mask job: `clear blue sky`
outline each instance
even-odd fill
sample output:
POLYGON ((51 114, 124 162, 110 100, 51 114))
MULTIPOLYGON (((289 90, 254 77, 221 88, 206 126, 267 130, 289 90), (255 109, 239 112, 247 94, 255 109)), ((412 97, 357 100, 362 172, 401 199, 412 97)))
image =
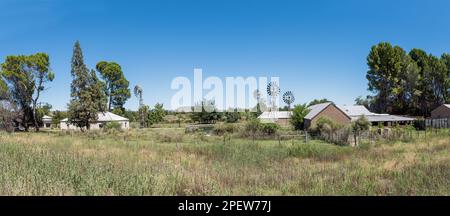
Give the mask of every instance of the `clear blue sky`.
MULTIPOLYGON (((41 100, 53 105, 55 109, 65 109, 69 100, 70 74, 70 62, 74 41, 80 41, 88 67, 93 68, 99 60, 115 61, 121 64, 131 87, 137 84, 143 85, 145 103, 152 105, 159 101, 168 105, 174 92, 170 88, 171 80, 176 76, 191 76, 195 67, 203 68, 204 76, 279 76, 284 89, 294 91, 298 102, 303 103, 316 98, 328 98, 339 104, 352 104, 356 96, 368 94, 365 76, 367 70, 366 57, 372 45, 382 41, 388 41, 407 50, 417 47, 437 55, 450 51, 450 1, 413 1, 409 0, 387 1, 335 0, 323 1, 266 1, 198 0, 186 1, 160 0, 156 1, 110 0, 1 0, 0 5, 0 56, 2 63, 6 55, 27 54, 44 51, 50 55, 52 68, 57 77, 41 100)), ((135 109, 137 105, 136 97, 132 97, 125 107, 135 109)))

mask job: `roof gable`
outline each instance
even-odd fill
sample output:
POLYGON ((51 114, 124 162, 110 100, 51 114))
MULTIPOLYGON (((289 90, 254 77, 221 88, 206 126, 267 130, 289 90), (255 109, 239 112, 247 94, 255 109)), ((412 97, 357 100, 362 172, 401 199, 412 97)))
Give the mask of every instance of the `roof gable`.
POLYGON ((332 102, 327 102, 329 103, 323 103, 310 106, 307 108, 310 110, 308 114, 305 117, 305 119, 312 119, 318 115, 321 112, 328 107, 331 103, 332 102))
POLYGON ((341 106, 336 106, 343 111, 349 116, 357 116, 366 115, 364 116, 372 115, 376 115, 376 114, 369 111, 365 106, 359 105, 339 105, 341 106))

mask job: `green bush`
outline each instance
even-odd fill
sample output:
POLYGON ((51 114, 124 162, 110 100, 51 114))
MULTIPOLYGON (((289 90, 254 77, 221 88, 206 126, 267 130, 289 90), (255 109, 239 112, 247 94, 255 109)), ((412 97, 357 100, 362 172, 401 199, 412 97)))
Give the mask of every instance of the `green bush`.
POLYGON ((253 137, 257 135, 258 131, 260 131, 261 125, 261 121, 260 123, 259 119, 251 119, 246 123, 244 133, 247 135, 253 136, 253 137))
POLYGON ((305 116, 309 113, 310 110, 308 108, 306 104, 302 104, 304 105, 295 105, 293 111, 292 111, 293 113, 291 117, 290 123, 291 123, 295 130, 300 130, 304 129, 304 120, 305 116))
POLYGON ((215 125, 213 129, 213 133, 216 135, 223 136, 221 135, 227 134, 225 133, 231 134, 237 131, 237 127, 235 125, 231 124, 217 124, 219 125, 215 125))
POLYGON ((277 124, 273 123, 264 123, 263 125, 262 123, 261 131, 264 135, 268 136, 272 136, 276 134, 279 128, 279 126, 277 124))
POLYGON ((121 130, 121 124, 118 122, 109 122, 104 125, 104 129, 108 131, 111 130, 121 130))
POLYGON ((277 124, 273 123, 262 123, 257 119, 253 119, 249 121, 245 125, 244 129, 241 134, 244 137, 251 137, 254 139, 257 137, 266 137, 264 138, 272 137, 277 134, 278 131, 280 127, 277 124))
POLYGON ((239 112, 235 111, 230 111, 232 112, 226 112, 225 115, 225 122, 230 123, 235 123, 239 121, 241 117, 241 114, 239 112))

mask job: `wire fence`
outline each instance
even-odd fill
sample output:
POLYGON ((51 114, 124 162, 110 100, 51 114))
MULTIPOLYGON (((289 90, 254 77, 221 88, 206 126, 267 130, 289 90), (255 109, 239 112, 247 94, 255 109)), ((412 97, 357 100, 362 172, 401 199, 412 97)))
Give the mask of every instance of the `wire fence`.
POLYGON ((345 128, 333 131, 328 131, 318 132, 314 134, 310 134, 310 137, 324 140, 328 142, 333 143, 340 145, 349 145, 356 146, 362 143, 373 143, 381 141, 411 141, 415 139, 431 137, 432 136, 445 134, 446 135, 450 135, 450 130, 446 129, 450 127, 443 127, 443 122, 441 125, 437 124, 430 126, 432 127, 427 127, 423 130, 417 130, 413 127, 375 128, 371 129, 367 131, 362 131, 356 132, 352 131, 348 128, 345 128))

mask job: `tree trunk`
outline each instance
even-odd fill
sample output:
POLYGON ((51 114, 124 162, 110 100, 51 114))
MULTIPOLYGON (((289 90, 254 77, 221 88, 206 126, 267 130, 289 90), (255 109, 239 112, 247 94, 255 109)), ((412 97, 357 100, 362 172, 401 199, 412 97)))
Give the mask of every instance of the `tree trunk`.
POLYGON ((33 100, 33 121, 36 133, 37 132, 39 132, 39 128, 37 120, 37 113, 36 104, 36 100, 33 100))
POLYGON ((40 92, 42 87, 43 81, 43 77, 40 77, 39 80, 39 85, 38 85, 36 90, 37 92, 36 98, 34 99, 33 100, 33 116, 35 131, 38 132, 39 132, 39 127, 37 121, 37 110, 36 108, 37 102, 40 96, 40 92))
POLYGON ((109 97, 109 101, 108 104, 109 102, 108 107, 108 111, 111 111, 111 104, 112 106, 111 99, 112 98, 111 93, 109 97))

